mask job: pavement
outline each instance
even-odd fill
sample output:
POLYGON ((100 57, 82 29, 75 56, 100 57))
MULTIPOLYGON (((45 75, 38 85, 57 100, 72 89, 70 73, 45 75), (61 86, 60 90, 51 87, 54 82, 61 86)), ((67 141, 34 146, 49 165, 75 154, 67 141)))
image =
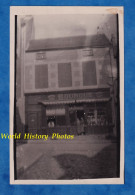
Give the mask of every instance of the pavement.
MULTIPOLYGON (((61 178, 66 174, 67 168, 71 171, 72 167, 72 161, 74 161, 74 165, 76 163, 75 156, 83 161, 82 163, 83 165, 84 161, 88 161, 87 163, 88 165, 89 160, 87 159, 91 159, 94 157, 106 148, 113 144, 110 140, 105 140, 104 136, 92 135, 80 135, 82 136, 77 136, 72 140, 51 140, 50 137, 47 141, 41 140, 28 140, 27 144, 18 145, 16 151, 17 157, 16 161, 17 167, 17 179, 57 179, 61 178), (67 158, 65 167, 62 164, 59 160, 59 156, 61 158, 62 154, 64 158, 67 158), (69 161, 68 159, 71 159, 71 162, 67 162, 69 161), (66 157, 70 154, 69 158, 66 157), (88 158, 84 160, 84 157, 88 158)), ((116 149, 116 144, 114 141, 112 150, 108 152, 114 156, 116 156, 117 148, 116 149)), ((106 160, 109 157, 105 156, 106 160)))

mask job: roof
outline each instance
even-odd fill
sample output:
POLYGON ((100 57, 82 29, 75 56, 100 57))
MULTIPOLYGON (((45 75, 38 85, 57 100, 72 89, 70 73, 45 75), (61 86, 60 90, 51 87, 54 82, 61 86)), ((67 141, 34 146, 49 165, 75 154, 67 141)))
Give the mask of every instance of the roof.
POLYGON ((95 34, 97 35, 81 36, 67 37, 55 38, 41 39, 35 40, 31 40, 29 43, 29 45, 26 51, 27 52, 39 51, 46 50, 57 50, 68 49, 83 48, 90 47, 95 48, 99 47, 98 48, 106 47, 110 46, 110 43, 107 37, 103 34, 95 34))

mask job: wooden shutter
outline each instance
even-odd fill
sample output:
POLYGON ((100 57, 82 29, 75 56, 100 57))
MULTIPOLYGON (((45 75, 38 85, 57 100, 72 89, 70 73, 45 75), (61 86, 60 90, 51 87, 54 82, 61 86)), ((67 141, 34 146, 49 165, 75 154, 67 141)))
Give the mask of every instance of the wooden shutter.
POLYGON ((59 63, 58 66, 58 81, 59 87, 71 87, 72 86, 72 82, 71 67, 71 63, 59 63))
POLYGON ((97 85, 96 69, 95 62, 95 61, 85 61, 87 62, 83 62, 83 84, 84 86, 97 85))
POLYGON ((38 89, 44 88, 48 88, 48 65, 36 65, 35 68, 35 88, 38 89))

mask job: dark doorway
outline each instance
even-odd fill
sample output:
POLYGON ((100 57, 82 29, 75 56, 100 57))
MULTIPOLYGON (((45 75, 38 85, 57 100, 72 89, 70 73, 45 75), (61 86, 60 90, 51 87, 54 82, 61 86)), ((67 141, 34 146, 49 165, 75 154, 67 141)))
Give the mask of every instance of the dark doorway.
POLYGON ((74 110, 70 110, 69 113, 70 125, 74 125, 72 126, 76 125, 76 111, 74 110))
POLYGON ((82 117, 84 120, 84 110, 77 110, 77 118, 80 120, 82 117))

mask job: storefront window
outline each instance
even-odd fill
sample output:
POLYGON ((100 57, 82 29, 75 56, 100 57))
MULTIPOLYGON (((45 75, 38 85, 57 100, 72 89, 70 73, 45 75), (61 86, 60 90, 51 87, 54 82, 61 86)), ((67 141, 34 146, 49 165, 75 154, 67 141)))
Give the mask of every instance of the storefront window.
POLYGON ((89 109, 87 115, 87 124, 91 126, 97 125, 104 126, 102 125, 107 125, 108 123, 106 117, 106 112, 105 108, 97 108, 95 109, 89 109))
POLYGON ((48 108, 46 109, 47 123, 48 127, 52 128, 50 127, 61 126, 65 126, 66 124, 65 109, 66 108, 62 107, 60 108, 48 108))
POLYGON ((98 124, 102 126, 103 125, 107 125, 106 114, 106 113, 105 109, 98 109, 97 112, 97 120, 98 124))
POLYGON ((95 118, 94 109, 89 109, 87 116, 87 124, 90 125, 95 125, 96 123, 95 118))
POLYGON ((55 116, 49 116, 47 119, 47 123, 48 127, 52 128, 55 127, 56 123, 56 119, 55 116))

